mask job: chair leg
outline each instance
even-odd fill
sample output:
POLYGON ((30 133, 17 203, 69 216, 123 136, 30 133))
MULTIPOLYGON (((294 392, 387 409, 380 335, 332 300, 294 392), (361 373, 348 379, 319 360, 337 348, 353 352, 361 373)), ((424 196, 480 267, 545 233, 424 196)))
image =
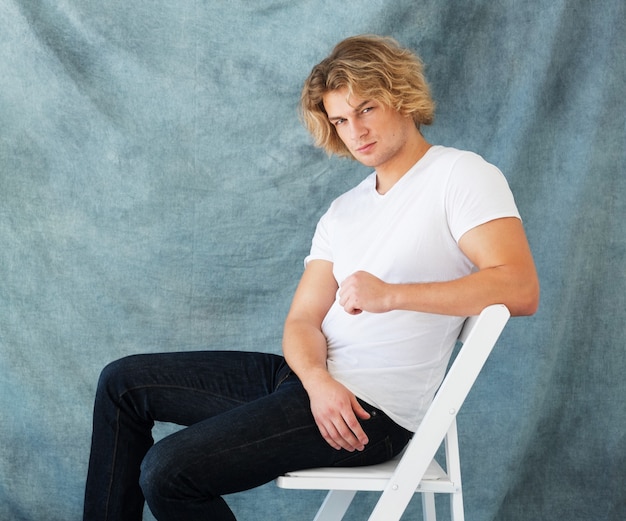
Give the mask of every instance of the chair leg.
POLYGON ((422 492, 421 497, 422 503, 423 517, 424 521, 436 521, 436 516, 435 497, 434 493, 430 492, 422 492))
POLYGON ((357 491, 341 490, 330 490, 316 515, 313 521, 341 521, 357 491))
POLYGON ((448 474, 453 483, 455 483, 457 490, 450 495, 450 501, 451 517, 452 521, 464 521, 464 513, 462 489, 460 458, 456 420, 454 420, 449 429, 445 439, 445 449, 448 474))
POLYGON ((462 492, 460 491, 450 495, 450 499, 451 517, 452 521, 464 521, 464 512, 463 499, 462 492))

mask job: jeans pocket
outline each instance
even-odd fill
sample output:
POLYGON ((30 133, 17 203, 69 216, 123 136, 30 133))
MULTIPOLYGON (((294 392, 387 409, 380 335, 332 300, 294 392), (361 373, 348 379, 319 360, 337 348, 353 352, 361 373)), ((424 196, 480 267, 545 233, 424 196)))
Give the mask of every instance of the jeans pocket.
POLYGON ((371 465, 381 463, 390 459, 393 457, 393 448, 391 440, 389 436, 385 437, 376 441, 368 443, 363 451, 358 451, 350 452, 343 450, 338 452, 338 457, 333 466, 340 467, 347 467, 371 465))

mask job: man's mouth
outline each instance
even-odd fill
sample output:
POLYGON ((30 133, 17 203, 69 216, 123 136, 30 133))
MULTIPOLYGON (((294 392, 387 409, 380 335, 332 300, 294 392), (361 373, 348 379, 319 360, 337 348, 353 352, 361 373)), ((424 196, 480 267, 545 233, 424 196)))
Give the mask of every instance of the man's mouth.
POLYGON ((366 153, 372 150, 375 144, 376 144, 374 141, 373 143, 369 143, 357 148, 356 151, 359 153, 366 153))

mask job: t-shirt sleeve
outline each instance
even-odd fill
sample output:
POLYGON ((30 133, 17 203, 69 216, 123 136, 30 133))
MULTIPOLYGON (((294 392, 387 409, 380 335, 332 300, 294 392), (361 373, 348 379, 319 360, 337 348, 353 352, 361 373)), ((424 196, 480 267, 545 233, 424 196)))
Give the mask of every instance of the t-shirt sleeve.
POLYGON ((312 260, 325 260, 333 262, 332 250, 330 246, 329 229, 329 222, 331 219, 331 208, 326 212, 318 222, 312 241, 309 255, 304 258, 304 267, 312 260))
POLYGON ((461 155, 453 165, 447 187, 445 205, 450 230, 456 242, 468 231, 478 226, 495 219, 507 217, 514 217, 521 218, 506 178, 499 169, 474 153, 468 152, 461 155))

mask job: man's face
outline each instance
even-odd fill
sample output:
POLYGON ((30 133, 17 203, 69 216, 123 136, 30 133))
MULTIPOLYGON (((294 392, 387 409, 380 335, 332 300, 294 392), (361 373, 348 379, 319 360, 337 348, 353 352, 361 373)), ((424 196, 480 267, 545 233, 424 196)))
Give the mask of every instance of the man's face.
POLYGON ((363 164, 378 170, 390 166, 407 153, 409 139, 416 131, 414 123, 410 117, 403 116, 395 110, 377 101, 362 99, 355 96, 348 96, 347 88, 327 92, 323 98, 324 107, 328 115, 329 120, 334 126, 340 138, 356 159, 363 164))

